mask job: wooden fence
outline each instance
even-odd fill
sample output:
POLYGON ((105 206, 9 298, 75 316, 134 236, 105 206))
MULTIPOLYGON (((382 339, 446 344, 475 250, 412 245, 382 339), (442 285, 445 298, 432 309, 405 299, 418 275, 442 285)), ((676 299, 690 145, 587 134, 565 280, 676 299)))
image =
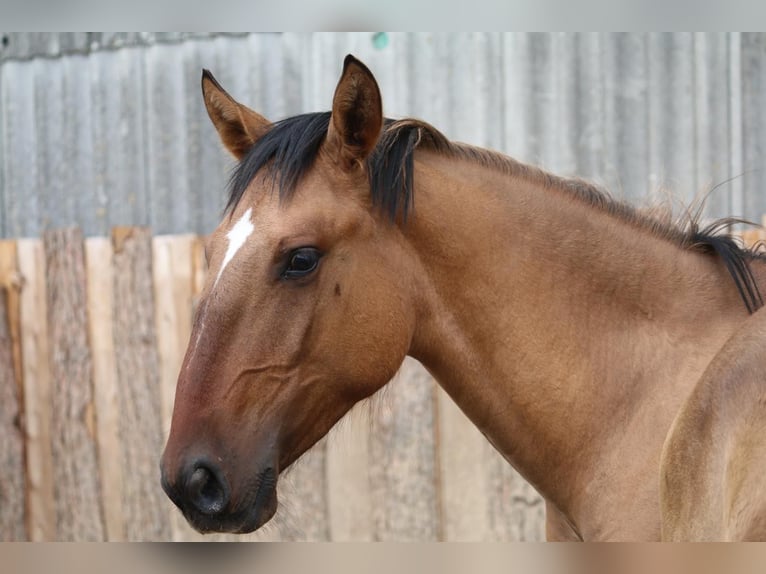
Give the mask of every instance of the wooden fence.
POLYGON ((195 298, 204 280, 205 268, 200 241, 194 236, 153 236, 145 228, 118 228, 110 238, 84 238, 78 229, 52 230, 39 239, 0 240, 0 540, 492 540, 540 540, 543 536, 544 505, 533 489, 520 479, 417 363, 408 359, 395 379, 381 395, 357 407, 280 481, 280 509, 274 521, 261 532, 246 536, 210 535, 203 537, 191 530, 160 488, 158 462, 169 427, 176 378, 189 335, 195 298))
MULTIPOLYGON (((194 304, 206 274, 200 239, 195 236, 152 236, 146 228, 116 228, 110 238, 84 238, 78 229, 50 231, 40 239, 0 240, 0 540, 499 540, 542 540, 545 508, 538 494, 515 473, 416 362, 408 359, 395 379, 380 395, 358 406, 280 481, 280 511, 264 531, 244 536, 196 534, 186 523, 159 487, 158 462, 169 428, 176 378, 190 333, 194 304)), ((763 229, 743 233, 746 244, 766 238, 763 229)))

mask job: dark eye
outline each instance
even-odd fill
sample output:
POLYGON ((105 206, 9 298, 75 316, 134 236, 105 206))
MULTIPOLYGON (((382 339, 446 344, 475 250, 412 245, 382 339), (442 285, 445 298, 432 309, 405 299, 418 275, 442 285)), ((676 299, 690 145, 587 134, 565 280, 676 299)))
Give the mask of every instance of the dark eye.
POLYGON ((296 249, 290 253, 287 265, 283 273, 283 277, 287 279, 291 279, 303 277, 314 271, 317 267, 322 254, 316 248, 307 247, 296 249))

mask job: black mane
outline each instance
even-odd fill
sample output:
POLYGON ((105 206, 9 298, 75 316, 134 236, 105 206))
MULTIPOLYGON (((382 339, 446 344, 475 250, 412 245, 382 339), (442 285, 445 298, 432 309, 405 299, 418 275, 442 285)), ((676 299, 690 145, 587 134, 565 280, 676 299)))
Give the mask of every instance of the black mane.
MULTIPOLYGON (((394 121, 387 118, 377 146, 366 161, 372 202, 394 221, 400 214, 404 222, 413 207, 413 192, 414 150, 421 146, 504 170, 510 175, 535 179, 547 187, 556 188, 628 222, 647 228, 687 249, 718 255, 726 266, 749 312, 753 313, 763 306, 763 299, 750 267, 752 259, 766 260, 765 255, 741 247, 725 232, 735 220, 721 220, 700 230, 699 215, 691 217, 686 226, 682 227, 647 216, 626 203, 613 199, 609 194, 589 183, 578 180, 561 178, 490 151, 451 142, 435 128, 421 121, 409 119, 394 121)), ((242 159, 232 174, 226 211, 233 211, 256 176, 270 177, 282 200, 289 200, 303 175, 311 169, 327 133, 331 112, 319 112, 299 115, 274 123, 242 159)))
POLYGON ((271 175, 273 185, 278 185, 280 198, 289 199, 302 176, 312 167, 329 126, 331 112, 323 112, 298 115, 274 123, 266 134, 262 136, 243 158, 233 172, 229 186, 229 197, 226 210, 231 211, 237 206, 247 188, 261 170, 268 165, 264 173, 271 175))
MULTIPOLYGON (((235 169, 230 180, 228 202, 225 210, 230 211, 236 207, 248 186, 262 169, 276 187, 282 200, 290 199, 301 178, 312 166, 329 127, 330 111, 298 115, 275 123, 244 157, 235 169)), ((422 142, 428 142, 431 148, 443 151, 450 149, 450 143, 441 133, 424 123, 413 120, 394 121, 386 118, 384 128, 377 145, 367 161, 372 202, 394 220, 400 212, 405 221, 413 203, 413 187, 414 151, 422 142)))

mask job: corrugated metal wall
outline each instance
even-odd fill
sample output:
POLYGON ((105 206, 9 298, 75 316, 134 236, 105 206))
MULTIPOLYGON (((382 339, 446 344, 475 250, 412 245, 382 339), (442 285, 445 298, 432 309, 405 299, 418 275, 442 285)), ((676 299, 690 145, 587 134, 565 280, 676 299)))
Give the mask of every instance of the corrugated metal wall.
POLYGON ((37 236, 44 228, 79 224, 88 235, 105 235, 112 225, 150 225, 156 233, 209 232, 217 224, 231 162, 222 150, 202 106, 199 87, 200 70, 207 66, 233 95, 273 120, 301 112, 328 109, 344 55, 350 51, 367 63, 379 79, 388 116, 420 116, 455 139, 498 149, 561 174, 577 174, 597 181, 619 197, 660 199, 668 188, 683 203, 735 176, 741 176, 715 190, 706 208, 709 216, 741 215, 758 220, 766 210, 766 174, 761 168, 766 136, 766 35, 730 33, 670 34, 471 34, 339 33, 317 34, 1 34, 0 50, 0 236, 37 236))

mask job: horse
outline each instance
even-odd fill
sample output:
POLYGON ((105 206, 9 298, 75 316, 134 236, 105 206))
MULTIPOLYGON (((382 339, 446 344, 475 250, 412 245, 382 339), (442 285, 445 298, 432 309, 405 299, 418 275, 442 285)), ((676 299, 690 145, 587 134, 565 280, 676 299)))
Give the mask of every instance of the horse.
POLYGON ((231 97, 206 69, 201 77, 203 101, 223 144, 236 159, 223 218, 204 246, 210 271, 201 294, 186 355, 178 377, 171 428, 160 466, 162 487, 196 530, 244 533, 258 529, 275 515, 279 475, 321 438, 358 402, 372 396, 394 376, 407 354, 420 361, 497 450, 545 499, 548 540, 765 539, 762 478, 766 395, 766 315, 761 294, 766 286, 766 255, 743 247, 726 233, 730 219, 703 228, 693 216, 684 224, 630 206, 585 181, 559 177, 496 152, 452 141, 422 120, 384 118, 380 90, 370 69, 350 54, 345 59, 329 112, 303 114, 273 123, 231 97))

